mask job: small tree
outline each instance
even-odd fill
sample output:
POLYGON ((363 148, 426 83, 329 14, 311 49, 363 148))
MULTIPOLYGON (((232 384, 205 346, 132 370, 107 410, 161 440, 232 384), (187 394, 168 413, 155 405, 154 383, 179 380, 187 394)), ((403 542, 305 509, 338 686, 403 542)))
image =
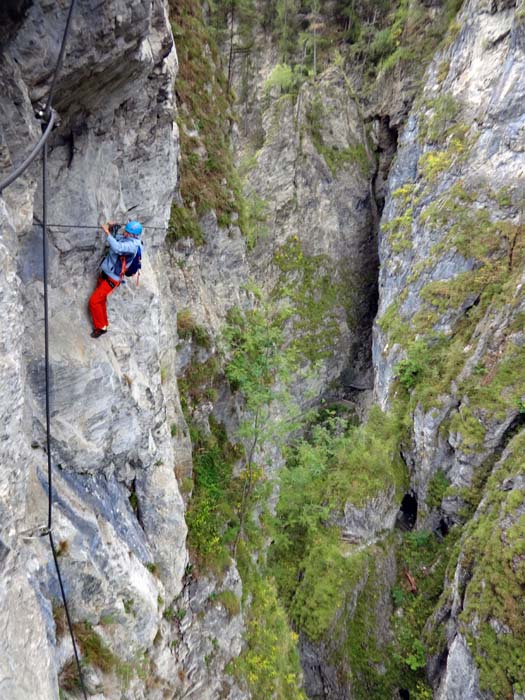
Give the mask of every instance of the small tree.
POLYGON ((263 475, 255 457, 265 444, 279 445, 292 430, 300 411, 290 392, 291 383, 299 368, 297 356, 291 345, 287 344, 283 326, 292 313, 289 307, 275 305, 263 300, 261 292, 255 288, 251 288, 255 298, 255 306, 249 310, 242 310, 237 307, 232 308, 228 315, 228 323, 223 335, 225 352, 228 359, 225 372, 231 388, 242 395, 244 402, 243 419, 239 427, 238 434, 246 446, 242 476, 243 480, 242 497, 239 506, 239 530, 234 546, 234 557, 239 539, 243 537, 246 517, 254 488, 263 475), (278 417, 286 407, 286 420, 278 417))

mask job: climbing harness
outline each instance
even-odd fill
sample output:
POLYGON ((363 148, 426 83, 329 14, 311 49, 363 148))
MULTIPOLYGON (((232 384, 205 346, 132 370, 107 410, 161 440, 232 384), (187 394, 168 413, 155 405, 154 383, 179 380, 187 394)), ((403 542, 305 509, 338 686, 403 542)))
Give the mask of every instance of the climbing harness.
POLYGON ((20 533, 24 539, 36 537, 48 536, 63 602, 81 687, 84 699, 87 700, 87 696, 71 619, 52 531, 53 502, 52 487, 51 440, 50 423, 50 393, 48 285, 47 280, 48 266, 47 225, 47 141, 52 130, 56 118, 52 106, 52 99, 58 75, 62 65, 64 54, 72 16, 76 0, 71 0, 59 54, 55 68, 45 108, 36 113, 42 124, 42 136, 29 155, 5 180, 0 183, 0 193, 24 172, 40 152, 42 152, 42 190, 43 268, 44 294, 44 340, 45 372, 45 405, 46 427, 47 470, 48 484, 48 511, 47 526, 43 526, 30 532, 20 533))
MULTIPOLYGON (((136 286, 140 285, 139 284, 142 256, 142 249, 140 244, 135 253, 129 253, 121 255, 119 259, 120 263, 120 269, 119 273, 114 267, 114 273, 119 274, 120 282, 125 285, 124 277, 131 277, 136 276, 136 286)), ((109 228, 110 233, 113 237, 117 235, 121 225, 113 223, 109 228)), ((139 236, 132 236, 133 238, 137 238, 139 236)))

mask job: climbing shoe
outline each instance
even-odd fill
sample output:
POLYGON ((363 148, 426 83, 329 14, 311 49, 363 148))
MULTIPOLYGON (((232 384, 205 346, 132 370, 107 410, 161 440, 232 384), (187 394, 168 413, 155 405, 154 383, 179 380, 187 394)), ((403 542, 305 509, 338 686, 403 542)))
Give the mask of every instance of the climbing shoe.
POLYGON ((91 337, 94 338, 98 338, 102 335, 106 333, 107 333, 107 329, 94 329, 91 334, 91 337))

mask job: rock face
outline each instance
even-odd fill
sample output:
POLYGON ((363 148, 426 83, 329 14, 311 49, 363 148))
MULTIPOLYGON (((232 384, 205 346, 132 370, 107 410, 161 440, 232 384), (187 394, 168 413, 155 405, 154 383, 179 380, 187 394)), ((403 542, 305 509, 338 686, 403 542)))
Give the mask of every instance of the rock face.
POLYGON ((314 643, 304 634, 300 637, 301 658, 304 675, 304 683, 308 698, 315 700, 323 700, 327 698, 337 698, 347 700, 360 695, 363 669, 365 677, 373 669, 380 676, 385 673, 384 663, 377 663, 377 658, 365 658, 364 651, 372 648, 381 650, 380 654, 388 655, 387 646, 391 639, 389 618, 392 613, 390 590, 394 584, 396 575, 395 551, 384 552, 380 547, 371 546, 367 551, 368 556, 352 591, 335 617, 331 630, 321 642, 314 643), (363 625, 367 631, 363 636, 363 625))
MULTIPOLYGON (((494 465, 523 424, 520 412, 523 375, 523 275, 521 258, 522 196, 520 174, 523 168, 523 111, 519 103, 523 92, 523 23, 514 3, 488 3, 469 1, 458 16, 455 34, 438 52, 429 70, 422 95, 418 98, 402 133, 391 173, 380 235, 379 311, 374 340, 375 392, 382 407, 392 407, 398 398, 409 393, 413 428, 411 444, 403 451, 419 503, 424 503, 437 472, 445 475, 449 485, 437 511, 449 523, 465 522, 465 498, 475 509, 494 465)), ((458 566, 447 604, 438 611, 434 627, 448 619, 445 643, 440 648, 441 660, 431 667, 437 698, 491 698, 516 695, 521 685, 512 686, 513 671, 494 676, 498 646, 520 636, 519 628, 502 624, 498 592, 490 602, 475 599, 479 591, 490 585, 488 570, 472 560, 477 541, 475 522, 485 517, 487 494, 464 532, 458 566), (489 636, 496 646, 487 647, 489 636), (478 584, 468 583, 473 575, 478 584)), ((510 547, 505 517, 494 505, 491 521, 498 547, 510 547)), ((429 511, 422 507, 419 518, 422 524, 429 511)), ((513 581, 521 579, 515 572, 507 574, 513 581)))
MULTIPOLYGON (((403 126, 406 91, 393 83, 380 104, 381 120, 370 131, 342 67, 337 65, 287 91, 270 77, 279 57, 265 35, 254 35, 252 51, 235 54, 232 77, 241 99, 233 141, 247 196, 260 218, 257 236, 247 240, 234 220, 225 225, 212 210, 201 219, 204 244, 185 239, 164 246, 171 203, 176 190, 179 144, 174 93, 177 58, 164 0, 82 0, 76 8, 54 102, 60 121, 49 141, 48 205, 52 447, 54 502, 53 534, 81 651, 91 642, 109 653, 107 664, 85 671, 88 695, 96 700, 247 699, 251 695, 225 668, 243 649, 242 583, 233 560, 220 581, 189 566, 181 482, 192 474, 191 442, 176 384, 195 362, 202 364, 213 354, 229 308, 253 305, 252 279, 272 300, 291 304, 286 336, 297 343, 303 364, 319 371, 292 388, 302 408, 321 396, 362 408, 374 382, 377 401, 394 412, 402 401, 410 415, 410 439, 402 445, 421 525, 464 526, 457 561, 449 568, 445 591, 426 628, 437 640, 428 670, 438 700, 523 697, 522 626, 516 611, 523 591, 523 442, 525 334, 521 175, 525 154, 523 8, 512 1, 469 0, 430 66, 424 88, 403 126), (134 217, 145 223, 141 286, 124 285, 109 298, 110 333, 91 340, 87 304, 105 246, 97 223, 134 217), (211 350, 177 334, 177 313, 185 309, 209 335, 211 350), (376 311, 379 262, 379 307, 371 359, 372 320, 376 311), (396 160, 387 174, 399 126, 401 130, 396 160), (377 242, 378 218, 385 190, 386 204, 377 242), (514 676, 502 672, 508 657, 515 665, 514 676), (447 484, 435 499, 437 477, 447 484)), ((71 692, 72 643, 64 629, 58 584, 45 538, 25 538, 47 520, 47 494, 43 348, 42 187, 39 161, 0 196, 0 283, 3 319, 0 340, 0 695, 11 700, 54 700, 71 692)), ((346 554, 364 562, 335 617, 328 640, 300 638, 305 690, 315 700, 355 697, 370 668, 360 666, 361 648, 352 647, 352 631, 359 628, 377 653, 388 648, 396 565, 392 531, 399 505, 387 487, 360 508, 348 504, 337 520, 346 554), (361 623, 372 609, 374 630, 361 623)), ((24 158, 41 133, 33 107, 47 96, 69 3, 9 0, 0 10, 0 178, 24 158)), ((242 419, 242 403, 222 382, 219 395, 194 407, 194 425, 208 430, 210 414, 232 435, 242 419)), ((283 465, 278 446, 257 457, 270 477, 283 465)), ((375 654, 372 672, 380 679, 387 673, 375 654)))
MULTIPOLYGON (((346 369, 344 381, 348 393, 353 389, 371 387, 370 359, 367 353, 367 335, 375 309, 375 288, 377 263, 371 178, 374 170, 374 159, 358 104, 351 94, 345 75, 340 69, 334 67, 325 71, 314 86, 303 85, 297 96, 279 95, 279 90, 257 87, 261 92, 259 106, 269 105, 260 112, 260 130, 262 145, 252 157, 252 167, 247 176, 247 192, 268 203, 266 226, 272 237, 255 242, 253 258, 256 276, 272 284, 280 272, 275 255, 297 240, 304 254, 316 260, 320 284, 322 271, 328 274, 329 284, 338 290, 336 301, 330 311, 336 321, 338 332, 323 340, 334 349, 321 380, 326 387, 346 369)), ((249 138, 253 132, 249 132, 238 140, 242 155, 247 158, 250 153, 249 138)))
POLYGON ((443 679, 439 692, 437 696, 438 700, 445 698, 448 700, 457 700, 464 698, 468 698, 472 700, 477 700, 482 697, 479 692, 478 685, 478 675, 476 667, 471 654, 464 639, 461 635, 457 635, 454 640, 449 650, 446 675, 443 679))
MULTIPOLYGON (((414 110, 404 131, 391 175, 380 244, 382 264, 380 278, 380 305, 374 350, 377 395, 383 406, 387 406, 397 361, 403 356, 400 334, 390 326, 386 314, 392 314, 400 324, 413 318, 419 322, 411 326, 420 337, 429 331, 450 338, 457 323, 480 303, 480 290, 474 284, 453 298, 455 281, 473 279, 484 264, 473 246, 470 250, 453 236, 461 226, 480 237, 494 222, 496 228, 516 225, 519 209, 515 196, 522 159, 516 140, 520 130, 521 112, 515 97, 524 89, 518 75, 523 58, 518 39, 521 29, 512 7, 488 10, 483 4, 469 3, 461 15, 461 28, 455 42, 436 57, 418 107, 414 110), (456 213, 446 209, 463 197, 463 208, 474 210, 471 220, 460 222, 456 213), (443 313, 435 298, 440 294, 451 301, 443 313), (510 198, 491 203, 503 190, 508 191, 510 198), (446 76, 436 74, 438 65, 449 65, 446 76), (474 189, 477 195, 475 200, 465 194, 474 189), (442 214, 433 217, 440 205, 442 214), (441 293, 448 283, 450 291, 441 293)), ((457 485, 469 484, 473 470, 502 440, 506 430, 516 417, 517 411, 509 411, 498 421, 481 420, 486 433, 481 454, 473 456, 465 440, 450 430, 446 438, 440 427, 461 410, 462 396, 453 386, 444 388, 442 400, 428 412, 421 403, 415 412, 414 461, 418 463, 419 487, 424 494, 426 478, 440 465, 457 485)), ((503 351, 504 339, 520 306, 520 283, 519 279, 512 311, 491 309, 479 323, 474 339, 464 350, 464 365, 455 376, 462 383, 481 364, 503 351)))
MULTIPOLYGON (((371 320, 375 311, 375 279, 377 263, 371 188, 373 157, 357 102, 352 98, 342 70, 334 68, 323 74, 315 87, 303 86, 298 95, 280 94, 278 89, 265 93, 263 86, 271 68, 272 50, 264 44, 252 52, 252 60, 261 63, 261 72, 255 76, 249 88, 251 97, 246 115, 241 104, 240 128, 234 139, 241 170, 246 172, 245 188, 249 199, 263 208, 260 238, 247 244, 236 225, 221 229, 212 212, 201 220, 205 244, 197 247, 189 240, 178 243, 176 249, 178 268, 171 271, 171 286, 182 308, 189 308, 197 321, 216 333, 224 322, 226 311, 233 305, 248 306, 251 298, 243 289, 252 278, 268 293, 279 294, 283 279, 283 266, 287 266, 286 282, 299 286, 303 278, 303 298, 295 297, 289 301, 301 316, 309 295, 323 296, 323 288, 331 287, 325 316, 319 319, 301 317, 304 336, 315 340, 319 353, 329 354, 312 388, 319 395, 346 370, 347 393, 372 387, 371 366, 369 353, 371 320), (316 266, 314 278, 305 284, 299 255, 316 266), (255 134, 259 140, 255 152, 253 145, 255 134)), ((244 75, 243 66, 237 65, 233 76, 244 75)), ((178 368, 185 367, 181 357, 178 368)), ((290 327, 291 335, 298 329, 290 327)))
POLYGON ((336 523, 341 531, 341 535, 345 540, 361 544, 370 544, 381 538, 382 533, 389 532, 393 529, 399 509, 395 499, 394 489, 390 488, 373 497, 363 506, 359 507, 347 502, 344 507, 343 515, 336 523))
MULTIPOLYGON (((49 140, 48 222, 65 226, 49 227, 49 262, 52 452, 54 471, 54 538, 59 549, 62 572, 74 621, 111 646, 114 662, 105 679, 85 678, 93 697, 160 698, 182 683, 175 673, 157 670, 168 661, 180 668, 171 645, 174 624, 166 613, 182 589, 186 562, 184 507, 175 476, 176 464, 192 459, 188 440, 172 438, 168 426, 182 420, 174 378, 176 332, 171 298, 164 296, 166 271, 159 253, 176 184, 178 145, 173 89, 177 60, 165 4, 158 0, 146 2, 77 3, 54 101, 61 122, 49 140), (130 215, 146 224, 142 279, 138 289, 130 281, 109 299, 111 332, 97 341, 91 339, 87 302, 94 285, 104 245, 97 223, 110 219, 125 221, 130 215), (125 692, 110 678, 127 667, 129 680, 125 692)), ((37 223, 43 211, 39 161, 0 198, 2 267, 1 280, 4 321, 0 344, 2 437, 0 486, 1 498, 1 696, 13 700, 58 698, 57 674, 71 658, 70 638, 55 630, 51 605, 60 605, 59 591, 46 539, 24 540, 22 533, 47 521, 44 409, 42 231, 37 223)), ((2 36, 0 157, 2 178, 25 157, 40 133, 31 105, 47 95, 69 4, 36 2, 27 7, 14 6, 2 36)))

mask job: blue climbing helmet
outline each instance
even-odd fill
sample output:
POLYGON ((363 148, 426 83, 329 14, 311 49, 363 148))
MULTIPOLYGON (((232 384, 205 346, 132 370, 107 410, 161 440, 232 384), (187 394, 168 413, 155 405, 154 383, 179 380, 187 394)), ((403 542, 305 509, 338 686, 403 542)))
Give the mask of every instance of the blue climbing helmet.
POLYGON ((137 221, 129 221, 125 227, 125 231, 130 234, 137 237, 141 235, 143 230, 142 224, 137 221))

